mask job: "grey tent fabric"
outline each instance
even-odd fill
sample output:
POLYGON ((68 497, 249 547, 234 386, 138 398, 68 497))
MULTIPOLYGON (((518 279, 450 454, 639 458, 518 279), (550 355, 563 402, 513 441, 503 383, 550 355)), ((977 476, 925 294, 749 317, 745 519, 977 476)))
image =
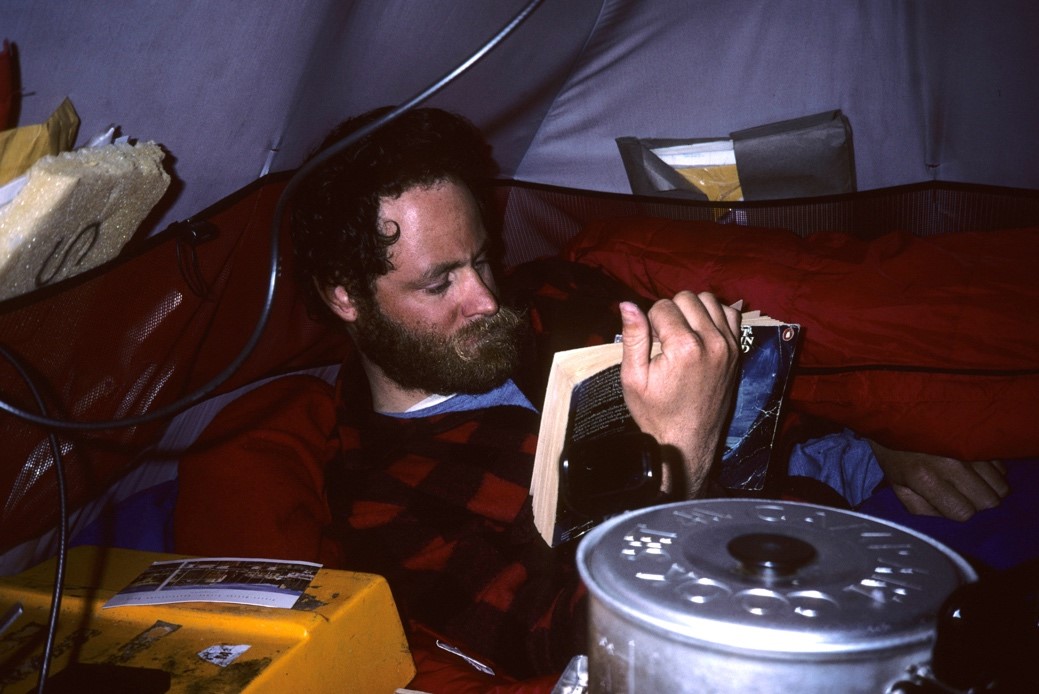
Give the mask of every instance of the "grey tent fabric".
MULTIPOLYGON (((749 127, 839 109, 848 117, 854 136, 857 185, 863 190, 934 180, 1039 189, 1038 89, 1030 73, 1039 62, 1039 5, 1029 0, 872 0, 868 2, 821 0, 565 0, 546 0, 513 36, 429 103, 466 113, 489 134, 505 178, 608 192, 630 191, 614 139, 626 135, 644 138, 714 137, 749 127)), ((140 0, 115 7, 102 0, 17 0, 0 4, 0 28, 19 50, 23 91, 21 123, 42 121, 66 95, 71 97, 82 119, 81 140, 116 122, 127 135, 161 143, 170 151, 178 184, 155 229, 199 211, 266 172, 293 169, 337 120, 377 105, 402 102, 455 66, 526 4, 526 0, 322 0, 174 3, 140 0)))

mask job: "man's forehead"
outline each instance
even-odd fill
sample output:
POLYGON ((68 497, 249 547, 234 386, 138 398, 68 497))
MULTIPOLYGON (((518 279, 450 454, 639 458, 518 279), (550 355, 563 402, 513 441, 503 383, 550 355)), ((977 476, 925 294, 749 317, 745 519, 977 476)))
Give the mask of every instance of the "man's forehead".
POLYGON ((469 262, 486 249, 487 237, 479 210, 473 197, 467 188, 451 181, 442 181, 432 185, 412 187, 396 198, 384 198, 381 202, 379 218, 385 233, 399 236, 387 251, 392 267, 389 274, 436 275, 469 262))

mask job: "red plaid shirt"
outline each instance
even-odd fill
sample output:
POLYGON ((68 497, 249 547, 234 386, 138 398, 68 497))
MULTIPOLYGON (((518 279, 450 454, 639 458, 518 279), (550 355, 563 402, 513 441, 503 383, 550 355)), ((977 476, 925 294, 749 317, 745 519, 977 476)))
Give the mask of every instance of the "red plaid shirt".
POLYGON ((539 420, 538 414, 522 407, 505 406, 402 420, 372 411, 368 386, 358 365, 347 363, 337 388, 339 456, 326 469, 326 491, 333 518, 330 534, 342 544, 347 569, 376 573, 387 577, 403 618, 423 624, 471 655, 519 677, 560 671, 575 653, 584 652, 584 593, 573 560, 573 548, 551 550, 534 528, 529 491, 539 420))

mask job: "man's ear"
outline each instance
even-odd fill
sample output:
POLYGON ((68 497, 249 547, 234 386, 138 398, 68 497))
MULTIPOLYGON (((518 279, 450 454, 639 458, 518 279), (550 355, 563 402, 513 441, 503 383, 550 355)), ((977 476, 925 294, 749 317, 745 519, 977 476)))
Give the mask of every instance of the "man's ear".
POLYGON ((326 304, 339 318, 348 323, 356 322, 358 315, 357 307, 343 286, 321 288, 321 294, 326 304))

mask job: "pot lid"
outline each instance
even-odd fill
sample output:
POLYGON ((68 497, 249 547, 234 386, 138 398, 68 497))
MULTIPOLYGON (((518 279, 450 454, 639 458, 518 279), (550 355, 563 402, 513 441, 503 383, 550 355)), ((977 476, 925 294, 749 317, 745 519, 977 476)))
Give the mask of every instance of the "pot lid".
POLYGON ((775 654, 844 654, 901 647, 933 638, 938 610, 946 598, 961 584, 977 579, 969 564, 945 546, 908 528, 858 513, 804 503, 750 499, 715 499, 682 502, 625 513, 598 526, 583 539, 578 549, 578 569, 594 600, 638 625, 710 646, 775 654))

